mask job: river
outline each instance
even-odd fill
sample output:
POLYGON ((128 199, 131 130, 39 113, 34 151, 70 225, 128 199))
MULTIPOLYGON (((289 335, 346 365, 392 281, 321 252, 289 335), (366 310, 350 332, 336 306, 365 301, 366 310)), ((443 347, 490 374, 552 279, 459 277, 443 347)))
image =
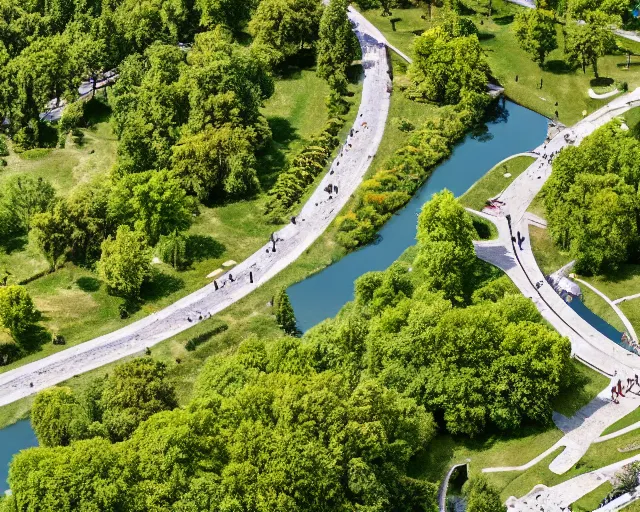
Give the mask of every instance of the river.
POLYGON ((365 272, 386 269, 409 247, 415 243, 417 215, 423 205, 437 192, 447 188, 457 196, 465 192, 498 162, 514 154, 532 150, 544 141, 547 131, 547 118, 507 100, 502 113, 486 124, 487 131, 482 134, 468 134, 454 149, 450 158, 437 167, 429 179, 406 206, 390 219, 381 230, 379 242, 365 247, 350 254, 314 275, 289 287, 288 292, 296 317, 299 329, 303 332, 325 319, 335 316, 344 305, 353 299, 354 281, 365 272))

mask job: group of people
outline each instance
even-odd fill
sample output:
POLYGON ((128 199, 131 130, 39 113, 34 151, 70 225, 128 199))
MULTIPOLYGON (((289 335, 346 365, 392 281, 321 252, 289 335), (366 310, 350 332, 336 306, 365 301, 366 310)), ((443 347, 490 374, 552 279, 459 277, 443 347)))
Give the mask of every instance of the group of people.
MULTIPOLYGON (((619 379, 616 386, 615 384, 611 389, 611 401, 617 404, 619 403, 618 397, 624 397, 623 388, 621 379, 619 379)), ((635 384, 640 387, 640 385, 637 373, 633 378, 627 378, 627 384, 625 392, 629 392, 635 384)))

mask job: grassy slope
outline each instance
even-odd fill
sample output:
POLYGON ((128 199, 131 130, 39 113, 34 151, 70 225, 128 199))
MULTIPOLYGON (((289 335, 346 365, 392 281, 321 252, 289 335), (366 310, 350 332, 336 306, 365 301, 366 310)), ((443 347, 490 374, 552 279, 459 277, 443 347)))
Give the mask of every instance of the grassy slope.
POLYGON ((571 510, 574 512, 591 512, 597 509, 602 501, 613 489, 613 487, 610 482, 606 481, 594 490, 581 498, 574 503, 571 510))
POLYGON ((466 207, 481 211, 485 205, 487 200, 495 197, 499 194, 513 182, 520 174, 526 170, 535 159, 527 156, 519 156, 500 164, 492 169, 470 188, 460 199, 461 203, 466 207), (512 174, 508 179, 504 175, 508 173, 512 174))

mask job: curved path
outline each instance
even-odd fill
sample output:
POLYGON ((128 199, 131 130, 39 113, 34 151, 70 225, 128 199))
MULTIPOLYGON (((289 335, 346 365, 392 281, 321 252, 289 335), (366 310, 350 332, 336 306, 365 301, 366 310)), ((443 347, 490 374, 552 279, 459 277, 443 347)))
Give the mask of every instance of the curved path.
POLYGON ((590 98, 595 99, 606 99, 612 97, 616 95, 620 92, 617 88, 612 91, 606 93, 598 94, 591 88, 588 89, 588 94, 590 98))
POLYGON ((389 109, 391 84, 389 76, 389 65, 384 36, 356 11, 349 9, 349 15, 362 49, 364 74, 362 99, 354 126, 354 135, 334 162, 308 201, 297 216, 297 223, 288 225, 275 234, 276 251, 272 251, 272 243, 268 243, 232 270, 216 279, 221 287, 216 291, 213 283, 187 296, 166 308, 117 331, 70 348, 0 375, 0 406, 8 404, 77 375, 142 351, 187 329, 197 323, 219 312, 247 295, 296 260, 325 230, 345 205, 360 183, 382 139, 389 109), (323 190, 330 184, 338 189, 331 196, 323 190), (252 273, 253 283, 249 282, 252 273))

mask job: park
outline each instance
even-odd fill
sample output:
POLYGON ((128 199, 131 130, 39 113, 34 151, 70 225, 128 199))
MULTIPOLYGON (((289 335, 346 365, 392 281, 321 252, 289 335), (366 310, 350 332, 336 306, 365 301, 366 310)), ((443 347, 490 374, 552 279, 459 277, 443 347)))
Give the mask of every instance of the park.
POLYGON ((640 39, 634 5, 623 1, 518 2, 471 0, 434 2, 311 0, 156 2, 56 0, 41 6, 7 0, 0 18, 0 108, 4 116, 0 165, 0 446, 0 510, 446 510, 493 511, 636 510, 640 472, 640 109, 640 39))

